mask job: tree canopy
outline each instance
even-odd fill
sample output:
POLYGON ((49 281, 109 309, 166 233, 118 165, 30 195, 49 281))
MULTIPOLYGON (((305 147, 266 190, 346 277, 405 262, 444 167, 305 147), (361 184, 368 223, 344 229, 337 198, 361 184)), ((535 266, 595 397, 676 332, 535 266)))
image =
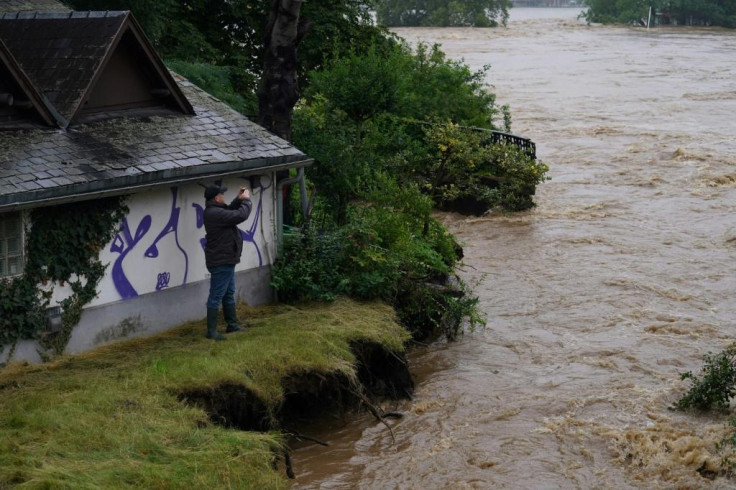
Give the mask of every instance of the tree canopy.
POLYGON ((378 0, 376 11, 378 22, 387 26, 459 26, 488 27, 497 26, 499 23, 505 25, 508 18, 508 10, 511 6, 511 0, 378 0))
POLYGON ((583 0, 588 7, 585 17, 589 22, 620 23, 640 22, 647 19, 649 9, 658 14, 661 22, 667 24, 690 25, 708 25, 728 27, 732 28, 736 27, 736 0, 594 0, 583 0))
MULTIPOLYGON (((75 0, 64 0, 74 10, 131 10, 161 56, 183 76, 197 80, 202 88, 219 96, 246 114, 253 115, 257 112, 257 103, 254 96, 263 65, 264 34, 269 12, 269 2, 257 0, 75 0), (207 66, 217 67, 209 74, 207 66)), ((300 17, 311 25, 310 32, 299 45, 299 80, 307 82, 307 73, 323 66, 324 61, 337 50, 341 52, 363 49, 375 42, 390 42, 390 37, 385 29, 375 26, 370 15, 376 0, 321 0, 317 2, 303 2, 300 17)))

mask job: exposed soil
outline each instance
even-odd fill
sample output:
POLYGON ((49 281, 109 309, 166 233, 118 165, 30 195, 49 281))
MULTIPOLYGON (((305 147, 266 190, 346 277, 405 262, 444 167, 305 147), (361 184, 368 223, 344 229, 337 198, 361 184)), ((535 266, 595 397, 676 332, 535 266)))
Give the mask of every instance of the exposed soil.
MULTIPOLYGON (((227 427, 250 431, 280 431, 293 435, 289 428, 295 426, 303 427, 324 417, 338 417, 351 410, 365 408, 378 417, 384 417, 377 403, 386 399, 394 400, 411 398, 414 385, 404 354, 391 352, 377 342, 351 342, 351 349, 356 356, 355 377, 350 377, 340 372, 321 373, 317 372, 292 373, 281 379, 284 395, 281 406, 269 406, 244 385, 230 384, 184 391, 178 395, 179 400, 204 408, 213 423, 227 427)), ((288 453, 284 455, 288 475, 292 477, 288 453)))

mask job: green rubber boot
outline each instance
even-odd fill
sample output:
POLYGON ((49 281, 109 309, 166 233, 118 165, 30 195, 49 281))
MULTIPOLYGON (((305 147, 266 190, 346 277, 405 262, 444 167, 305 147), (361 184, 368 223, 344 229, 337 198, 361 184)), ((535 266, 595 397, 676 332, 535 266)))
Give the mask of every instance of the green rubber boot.
POLYGON ((223 304, 223 309, 225 321, 227 325, 226 333, 238 332, 237 331, 241 330, 240 326, 237 320, 236 309, 235 304, 227 305, 229 304, 223 304))
POLYGON ((218 316, 218 309, 211 308, 207 308, 207 329, 206 338, 212 339, 216 341, 220 341, 225 340, 225 337, 216 331, 218 316))

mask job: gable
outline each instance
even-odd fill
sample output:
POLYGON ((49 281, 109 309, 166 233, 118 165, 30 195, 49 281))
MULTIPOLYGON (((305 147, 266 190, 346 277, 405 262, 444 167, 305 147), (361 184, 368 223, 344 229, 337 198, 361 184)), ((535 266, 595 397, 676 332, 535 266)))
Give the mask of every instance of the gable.
POLYGON ((183 113, 193 114, 192 108, 129 12, 99 12, 43 13, 13 13, 0 15, 0 36, 31 81, 68 123, 91 113, 110 112, 130 108, 159 106, 173 108, 183 113))
POLYGON ((119 41, 112 50, 97 79, 91 87, 83 103, 79 113, 80 118, 93 114, 140 108, 167 108, 183 112, 190 112, 185 108, 179 107, 173 93, 131 28, 127 27, 121 35, 119 41))
POLYGON ((53 125, 57 122, 53 112, 37 92, 27 77, 17 64, 5 45, 0 40, 0 128, 7 127, 13 128, 28 125, 53 125))

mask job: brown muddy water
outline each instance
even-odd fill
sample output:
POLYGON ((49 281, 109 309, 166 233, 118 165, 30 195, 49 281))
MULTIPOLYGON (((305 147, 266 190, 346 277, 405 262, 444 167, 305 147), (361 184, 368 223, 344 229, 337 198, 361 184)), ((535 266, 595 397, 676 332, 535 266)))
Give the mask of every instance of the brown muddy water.
POLYGON ((513 132, 535 140, 540 158, 550 165, 552 180, 538 188, 537 207, 528 213, 471 218, 454 215, 440 216, 465 245, 464 277, 476 286, 489 326, 452 344, 438 343, 412 352, 410 365, 419 383, 414 401, 397 407, 407 415, 392 424, 396 440, 370 416, 334 422, 312 434, 331 443, 329 448, 305 444, 294 452, 295 488, 519 488, 523 489, 570 488, 736 488, 736 479, 702 477, 697 469, 719 469, 722 458, 714 446, 727 433, 726 416, 681 414, 666 409, 688 386, 677 373, 701 368, 703 353, 720 351, 734 339, 736 318, 736 32, 714 29, 671 28, 647 29, 585 25, 571 9, 514 9, 507 29, 397 29, 406 39, 441 43, 446 53, 476 68, 492 64, 488 79, 500 103, 512 106, 513 132))

